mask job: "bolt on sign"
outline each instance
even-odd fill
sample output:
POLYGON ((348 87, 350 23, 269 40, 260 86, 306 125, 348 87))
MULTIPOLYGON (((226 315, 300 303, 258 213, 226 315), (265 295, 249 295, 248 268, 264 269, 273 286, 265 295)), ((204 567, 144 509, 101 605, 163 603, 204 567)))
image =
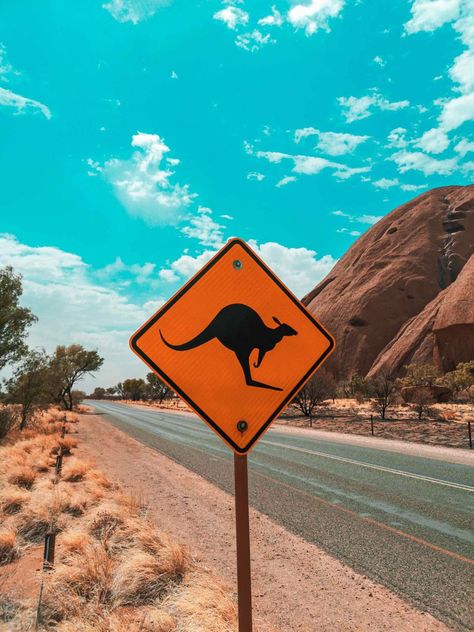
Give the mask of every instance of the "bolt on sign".
POLYGON ((130 342, 132 350, 161 378, 238 454, 246 454, 255 444, 283 408, 288 404, 335 347, 334 339, 244 241, 233 239, 226 244, 205 266, 133 335, 130 342))

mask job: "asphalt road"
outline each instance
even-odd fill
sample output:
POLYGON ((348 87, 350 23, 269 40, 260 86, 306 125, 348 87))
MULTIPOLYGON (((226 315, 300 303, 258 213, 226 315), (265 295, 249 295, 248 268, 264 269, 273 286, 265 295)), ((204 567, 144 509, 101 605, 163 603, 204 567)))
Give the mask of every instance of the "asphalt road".
MULTIPOLYGON (((356 446, 339 440, 324 440, 304 434, 283 432, 276 428, 269 431, 249 456, 249 491, 251 504, 294 533, 317 545, 363 574, 387 586, 420 608, 430 612, 456 630, 474 630, 474 467, 369 447, 356 446)), ((135 408, 115 403, 89 402, 114 425, 145 444, 158 450, 227 491, 233 492, 232 453, 200 419, 190 415, 135 408)))

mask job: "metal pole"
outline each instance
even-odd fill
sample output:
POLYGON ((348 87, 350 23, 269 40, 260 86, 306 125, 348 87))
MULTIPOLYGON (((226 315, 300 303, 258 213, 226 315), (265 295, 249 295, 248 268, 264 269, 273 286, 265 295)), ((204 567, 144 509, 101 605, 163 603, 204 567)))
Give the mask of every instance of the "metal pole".
POLYGON ((252 632, 251 574, 250 549, 249 515, 248 494, 248 478, 247 455, 242 455, 234 454, 235 505, 236 521, 237 563, 238 601, 239 632, 252 632))
POLYGON ((371 433, 373 437, 374 435, 374 424, 373 417, 372 413, 370 417, 371 423, 371 433))
POLYGON ((472 434, 471 427, 471 423, 472 422, 468 421, 468 427, 469 445, 470 449, 473 449, 472 434))
POLYGON ((45 535, 44 551, 43 562, 43 566, 44 570, 50 570, 54 565, 55 553, 56 533, 53 529, 45 535))

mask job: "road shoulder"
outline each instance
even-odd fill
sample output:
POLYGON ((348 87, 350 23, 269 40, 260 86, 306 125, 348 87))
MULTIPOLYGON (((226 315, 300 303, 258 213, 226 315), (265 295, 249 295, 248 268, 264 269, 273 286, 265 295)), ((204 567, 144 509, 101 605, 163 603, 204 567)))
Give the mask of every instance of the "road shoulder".
MULTIPOLYGON (((251 518, 254 603, 257 621, 268 621, 283 632, 354 631, 441 632, 449 629, 430 615, 418 611, 389 590, 360 575, 311 544, 290 533, 259 512, 251 509, 251 518)), ((214 569, 231 585, 235 585, 235 547, 233 497, 160 453, 143 445, 114 427, 100 416, 84 414, 79 432, 83 448, 100 466, 111 479, 120 482, 131 495, 142 499, 150 506, 150 518, 197 554, 205 565, 214 569)))

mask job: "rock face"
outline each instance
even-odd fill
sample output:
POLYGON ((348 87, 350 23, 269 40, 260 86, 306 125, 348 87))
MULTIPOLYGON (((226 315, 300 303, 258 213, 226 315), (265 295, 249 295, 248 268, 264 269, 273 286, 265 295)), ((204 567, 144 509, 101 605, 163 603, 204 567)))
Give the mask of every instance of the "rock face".
POLYGON ((362 375, 373 374, 382 370, 396 373, 408 362, 434 362, 441 370, 450 370, 457 362, 474 359, 474 186, 441 188, 430 191, 399 207, 383 218, 354 244, 323 281, 302 300, 336 337, 337 350, 326 366, 339 379, 344 379, 356 372, 362 375))

